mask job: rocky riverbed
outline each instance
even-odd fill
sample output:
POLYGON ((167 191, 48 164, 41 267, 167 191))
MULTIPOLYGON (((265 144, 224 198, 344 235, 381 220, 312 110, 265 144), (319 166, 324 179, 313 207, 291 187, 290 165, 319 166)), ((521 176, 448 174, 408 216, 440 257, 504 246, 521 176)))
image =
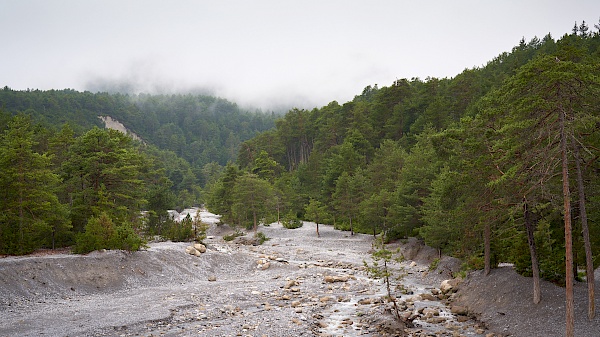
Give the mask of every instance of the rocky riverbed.
POLYGON ((364 262, 371 264, 372 236, 354 235, 321 225, 318 238, 313 223, 305 223, 301 228, 290 230, 276 224, 259 228, 270 240, 259 246, 248 244, 250 235, 227 242, 222 237, 233 232, 227 225, 217 225, 215 216, 204 213, 205 220, 212 223, 205 242, 206 252, 196 254, 189 249, 190 243, 152 243, 148 249, 138 252, 106 251, 80 256, 66 253, 43 256, 7 257, 0 260, 0 336, 350 336, 463 336, 484 337, 510 335, 505 331, 499 335, 487 329, 467 307, 453 302, 457 281, 441 283, 461 264, 451 258, 443 258, 434 270, 428 270, 436 252, 412 240, 401 245, 406 260, 391 265, 395 275, 403 277, 391 282, 401 316, 413 325, 403 326, 393 319, 384 284, 368 275, 364 262))

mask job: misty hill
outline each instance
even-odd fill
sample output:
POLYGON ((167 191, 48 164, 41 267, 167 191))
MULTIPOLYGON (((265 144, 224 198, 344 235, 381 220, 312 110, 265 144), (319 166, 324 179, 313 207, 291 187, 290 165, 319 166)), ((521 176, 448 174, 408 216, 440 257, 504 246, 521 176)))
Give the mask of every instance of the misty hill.
POLYGON ((5 86, 0 92, 0 111, 13 115, 22 112, 32 116, 34 120, 45 126, 57 129, 65 123, 69 123, 78 135, 95 126, 104 127, 104 123, 97 117, 107 116, 121 123, 128 129, 146 142, 164 150, 172 151, 178 156, 185 159, 198 171, 207 164, 213 162, 224 165, 229 161, 235 161, 239 144, 263 131, 273 128, 276 116, 272 113, 253 112, 242 109, 234 103, 216 97, 204 95, 138 95, 80 92, 71 89, 42 91, 38 90, 15 91, 5 86))

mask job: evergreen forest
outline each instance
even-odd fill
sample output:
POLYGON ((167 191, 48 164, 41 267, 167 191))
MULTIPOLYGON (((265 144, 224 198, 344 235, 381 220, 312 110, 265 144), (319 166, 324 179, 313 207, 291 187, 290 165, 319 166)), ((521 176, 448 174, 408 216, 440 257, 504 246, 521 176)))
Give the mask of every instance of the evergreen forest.
POLYGON ((442 253, 462 258, 466 268, 488 270, 501 262, 513 263, 518 272, 562 283, 569 279, 565 270, 566 251, 571 240, 574 274, 591 263, 595 269, 600 263, 596 256, 600 246, 600 25, 589 28, 585 21, 557 40, 548 34, 542 38, 522 39, 511 51, 500 54, 483 66, 467 69, 452 78, 400 79, 388 86, 369 85, 352 100, 341 104, 335 101, 313 110, 293 109, 283 115, 245 110, 223 99, 199 95, 133 95, 81 92, 70 90, 0 90, 0 195, 0 254, 25 254, 39 249, 74 245, 80 253, 100 248, 139 249, 148 235, 166 235, 172 231, 165 210, 203 204, 231 225, 257 229, 258 224, 279 221, 291 223, 300 219, 331 225, 345 231, 382 235, 389 241, 415 236, 442 253), (98 116, 111 116, 143 139, 138 142, 117 131, 104 129, 98 116))
POLYGON ((0 92, 0 195, 0 254, 26 254, 40 248, 54 248, 74 245, 78 253, 104 248, 135 250, 142 246, 145 238, 157 235, 170 239, 192 239, 191 223, 183 230, 169 218, 167 210, 204 204, 206 186, 217 180, 224 164, 235 161, 240 143, 274 126, 275 115, 256 111, 247 111, 226 100, 204 95, 130 95, 82 92, 71 90, 35 90, 17 91, 5 86, 0 92), (135 140, 119 131, 105 128, 100 118, 108 116, 118 121, 141 139, 135 140))
POLYGON ((539 277, 561 284, 565 284, 565 248, 572 246, 574 277, 582 277, 586 266, 596 268, 600 263, 600 185, 600 24, 592 32, 584 21, 574 26, 573 31, 556 40, 551 35, 527 41, 523 38, 510 52, 502 53, 483 66, 465 70, 452 78, 401 79, 385 87, 369 85, 351 101, 341 104, 335 101, 313 110, 293 109, 276 121, 275 127, 241 143, 236 163, 227 165, 218 181, 213 185, 207 201, 209 209, 223 216, 225 222, 251 227, 262 221, 303 219, 332 225, 343 230, 384 236, 389 241, 415 236, 439 251, 462 259, 467 269, 489 269, 501 263, 513 263, 520 274, 539 277))

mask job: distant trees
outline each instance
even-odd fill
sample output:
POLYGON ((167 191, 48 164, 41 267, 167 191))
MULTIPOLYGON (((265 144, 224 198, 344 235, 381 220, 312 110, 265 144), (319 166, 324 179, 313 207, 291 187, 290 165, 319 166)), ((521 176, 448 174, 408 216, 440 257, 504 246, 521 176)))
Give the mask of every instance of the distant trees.
POLYGON ((34 124, 30 116, 19 114, 7 120, 0 138, 0 238, 0 254, 26 254, 40 248, 52 248, 74 245, 74 251, 83 253, 102 248, 136 250, 144 244, 140 232, 152 233, 150 223, 158 223, 171 205, 170 182, 162 170, 151 167, 152 160, 132 139, 117 131, 93 128, 80 136, 75 136, 73 131, 67 124, 57 133, 38 124, 34 124), (143 221, 141 213, 147 206, 151 206, 148 227, 143 221), (151 204, 148 204, 146 197, 150 197, 151 204))
MULTIPOLYGON (((179 208, 202 203, 203 190, 213 177, 209 177, 210 170, 204 170, 205 166, 212 167, 216 164, 221 167, 236 160, 240 143, 254 136, 259 132, 272 128, 277 116, 272 113, 264 113, 260 111, 249 112, 226 100, 206 95, 150 95, 144 94, 134 95, 102 93, 80 92, 73 90, 34 90, 18 91, 5 87, 0 90, 0 108, 12 115, 25 111, 32 119, 48 128, 59 129, 67 122, 73 135, 81 135, 94 127, 104 127, 97 116, 110 116, 141 137, 146 145, 145 151, 159 158, 166 175, 172 183, 170 188, 177 200, 175 206, 179 208)), ((55 153, 60 147, 47 149, 58 157, 65 153, 55 153)))

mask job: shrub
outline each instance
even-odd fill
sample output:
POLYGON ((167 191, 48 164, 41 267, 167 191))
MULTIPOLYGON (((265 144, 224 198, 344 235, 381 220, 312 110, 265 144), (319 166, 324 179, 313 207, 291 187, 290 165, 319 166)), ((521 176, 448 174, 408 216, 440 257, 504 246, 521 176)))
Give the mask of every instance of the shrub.
POLYGON ((350 225, 348 222, 338 221, 334 224, 334 228, 338 230, 345 231, 350 231, 350 225))
POLYGON ((257 244, 260 245, 261 245, 266 241, 271 240, 262 232, 257 232, 256 235, 257 244))
POLYGON ((178 222, 171 220, 167 221, 166 226, 164 237, 169 240, 176 242, 190 241, 194 239, 195 235, 193 225, 191 218, 189 215, 180 222, 178 222))
POLYGON ((80 254, 88 253, 95 250, 106 249, 121 249, 131 251, 138 250, 145 246, 145 242, 135 233, 131 225, 127 223, 119 225, 115 225, 112 220, 104 211, 99 217, 94 217, 90 218, 85 226, 85 231, 77 236, 73 252, 80 254))
POLYGON ((233 233, 228 235, 223 236, 223 239, 226 241, 231 241, 237 237, 244 235, 245 234, 237 230, 233 233))
POLYGON ((284 219, 282 222, 283 227, 289 229, 294 229, 299 228, 303 226, 303 222, 300 220, 296 218, 287 218, 289 219, 284 219))

